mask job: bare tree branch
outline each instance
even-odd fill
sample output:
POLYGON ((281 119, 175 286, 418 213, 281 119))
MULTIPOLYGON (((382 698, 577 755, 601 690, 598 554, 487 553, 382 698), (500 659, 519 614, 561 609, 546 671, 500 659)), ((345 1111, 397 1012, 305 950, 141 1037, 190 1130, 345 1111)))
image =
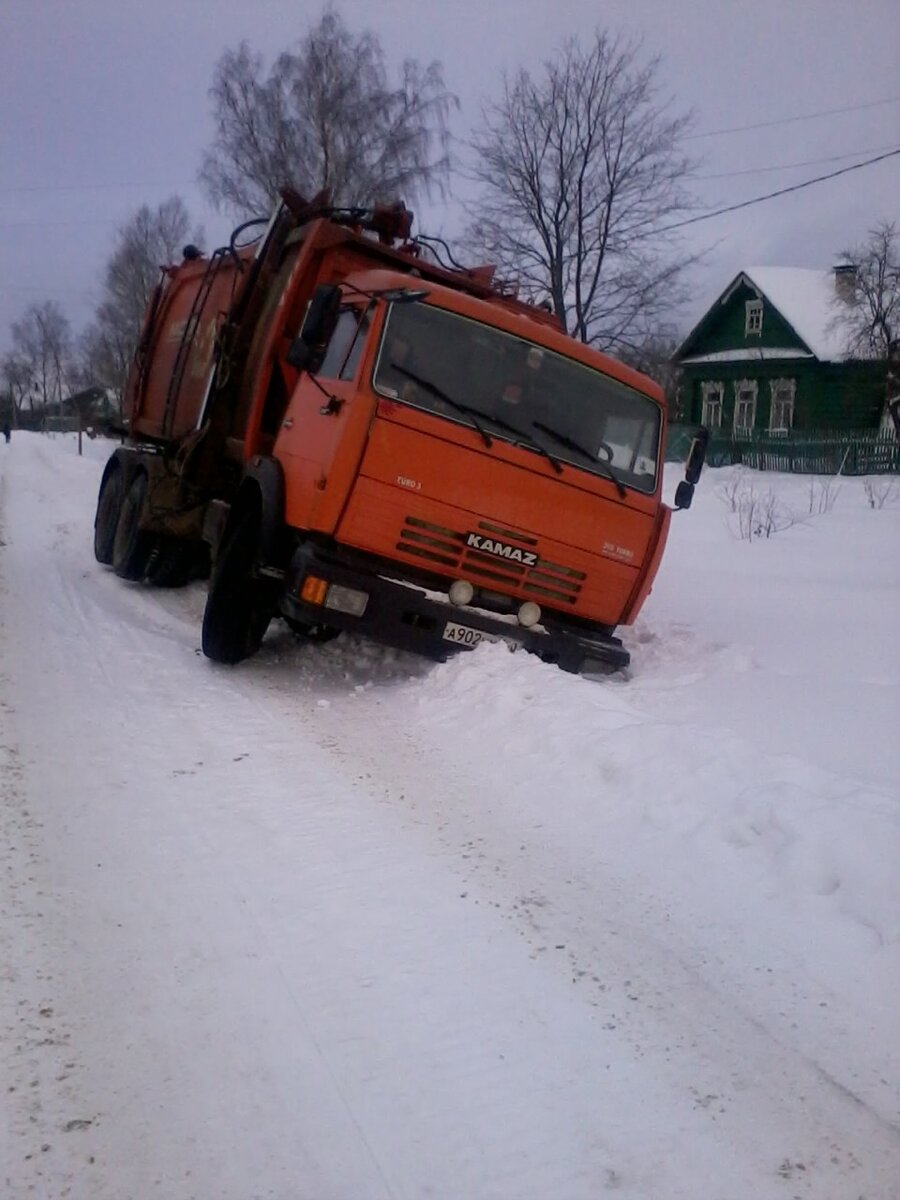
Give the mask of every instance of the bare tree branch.
POLYGON ((885 406, 900 396, 900 236, 895 222, 883 222, 870 231, 865 243, 842 250, 841 256, 850 267, 848 274, 848 287, 843 298, 836 299, 833 323, 843 336, 846 356, 852 358, 877 360, 885 364, 885 406))
POLYGON ((478 212, 469 229, 469 240, 534 300, 548 299, 567 330, 580 339, 613 350, 638 345, 682 297, 682 273, 697 257, 686 254, 661 228, 693 205, 684 185, 692 165, 679 149, 691 118, 672 114, 657 98, 658 59, 639 65, 640 43, 624 42, 600 32, 586 49, 571 39, 535 80, 525 70, 505 82, 502 99, 486 107, 471 145, 477 157, 472 174, 482 186, 478 212))
POLYGON ((112 252, 105 269, 102 299, 96 310, 93 322, 81 339, 81 377, 85 384, 98 384, 120 394, 139 335, 148 300, 160 276, 161 267, 180 260, 183 247, 188 240, 202 246, 203 234, 199 226, 191 230, 190 216, 180 196, 172 196, 154 209, 144 205, 119 229, 112 252))
POLYGON ((403 62, 397 84, 390 85, 380 42, 374 34, 351 35, 336 12, 328 7, 294 50, 281 53, 265 78, 261 56, 252 53, 246 42, 221 56, 210 89, 217 135, 203 162, 200 178, 212 203, 245 216, 269 210, 281 187, 289 185, 307 196, 328 188, 337 203, 350 205, 381 200, 410 199, 443 183, 449 170, 447 116, 456 99, 444 88, 442 68, 436 61, 424 66, 411 59, 403 62))
POLYGON ((4 417, 11 420, 15 425, 17 413, 23 410, 27 398, 33 408, 32 372, 28 361, 14 351, 10 351, 0 361, 0 370, 5 386, 2 408, 4 417))
MULTIPOLYGON (((69 323, 56 301, 49 301, 42 304, 31 305, 20 320, 12 324, 13 363, 28 377, 27 393, 30 408, 46 408, 52 405, 60 405, 63 398, 66 372, 71 351, 71 337, 69 323)), ((9 378, 9 367, 5 367, 7 378, 9 378)))

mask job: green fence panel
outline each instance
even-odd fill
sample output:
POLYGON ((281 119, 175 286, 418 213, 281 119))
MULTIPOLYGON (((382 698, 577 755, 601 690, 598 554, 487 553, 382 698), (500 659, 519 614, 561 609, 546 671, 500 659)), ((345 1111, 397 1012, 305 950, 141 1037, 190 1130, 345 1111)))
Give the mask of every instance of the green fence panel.
MULTIPOLYGON (((900 473, 900 442, 892 436, 866 430, 862 431, 811 431, 778 436, 764 433, 739 438, 712 432, 707 455, 707 464, 714 467, 738 464, 754 470, 793 473, 858 475, 900 473)), ((695 427, 672 426, 666 445, 666 461, 684 460, 695 427)))

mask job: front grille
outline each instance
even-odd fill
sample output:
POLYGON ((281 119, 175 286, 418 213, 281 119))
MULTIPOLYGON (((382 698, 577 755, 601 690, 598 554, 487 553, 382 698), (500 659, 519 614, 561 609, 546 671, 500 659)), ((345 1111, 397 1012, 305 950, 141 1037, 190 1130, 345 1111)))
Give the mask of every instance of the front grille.
MULTIPOLYGON (((396 545, 398 551, 419 561, 424 560, 452 570, 454 574, 472 581, 504 585, 511 591, 571 605, 575 604, 587 577, 584 572, 539 557, 536 565, 526 566, 466 545, 466 533, 408 516, 404 521, 396 545)), ((483 521, 476 527, 484 534, 518 546, 525 551, 538 545, 538 538, 483 521)))

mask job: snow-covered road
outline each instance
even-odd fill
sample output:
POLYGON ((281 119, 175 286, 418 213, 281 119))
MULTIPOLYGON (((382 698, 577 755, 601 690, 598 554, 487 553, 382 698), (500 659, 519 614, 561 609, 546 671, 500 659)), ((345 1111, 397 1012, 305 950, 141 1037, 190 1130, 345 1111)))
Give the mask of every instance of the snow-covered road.
POLYGON ((2 1173, 10 1200, 421 1200, 586 1200, 609 1193, 644 1200, 896 1200, 900 1193, 900 834, 896 605, 900 554, 898 506, 869 510, 859 481, 847 481, 834 511, 755 546, 730 536, 708 472, 693 512, 680 516, 662 578, 632 642, 633 678, 588 684, 494 645, 441 666, 352 641, 304 647, 276 626, 258 658, 238 669, 216 668, 198 654, 203 585, 166 593, 124 584, 92 561, 90 532, 102 450, 77 458, 71 441, 18 434, 0 453, 0 1038, 2 1173))

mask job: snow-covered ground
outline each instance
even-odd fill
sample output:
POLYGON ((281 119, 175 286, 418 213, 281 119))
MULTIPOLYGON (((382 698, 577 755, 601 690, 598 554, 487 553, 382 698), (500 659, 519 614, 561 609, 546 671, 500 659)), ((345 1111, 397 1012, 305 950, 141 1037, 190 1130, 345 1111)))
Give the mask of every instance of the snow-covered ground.
POLYGON ((751 478, 800 518, 768 539, 742 540, 729 500, 752 486, 729 469, 705 473, 691 511, 677 515, 658 583, 629 641, 632 676, 589 683, 492 644, 441 666, 351 640, 302 647, 278 624, 256 659, 236 669, 215 668, 198 653, 203 585, 169 593, 124 584, 92 561, 90 525, 105 446, 17 433, 0 452, 0 1194, 42 1200, 590 1200, 607 1194, 643 1200, 895 1200, 900 1196, 900 481, 882 508, 870 507, 863 480, 838 480, 822 513, 822 482, 772 475, 751 478))

